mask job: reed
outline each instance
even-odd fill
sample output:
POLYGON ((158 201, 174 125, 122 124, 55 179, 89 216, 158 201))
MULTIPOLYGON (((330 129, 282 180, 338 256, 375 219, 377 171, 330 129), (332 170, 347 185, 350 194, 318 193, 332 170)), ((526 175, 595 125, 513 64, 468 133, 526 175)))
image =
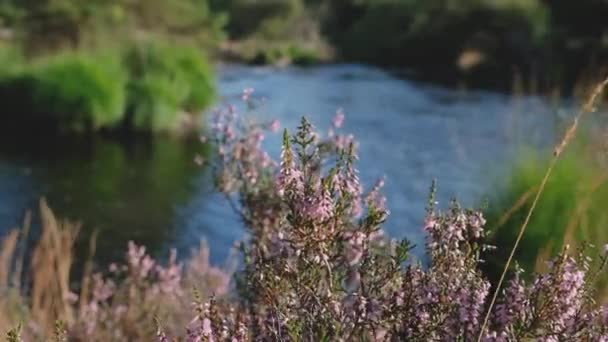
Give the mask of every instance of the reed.
POLYGON ((521 227, 506 262, 485 315, 477 340, 478 342, 482 340, 484 333, 497 298, 514 256, 526 230, 527 226, 550 176, 562 153, 568 145, 575 137, 579 122, 585 114, 594 112, 597 99, 600 97, 608 83, 608 77, 603 82, 598 83, 582 106, 581 109, 575 117, 573 123, 569 126, 561 140, 554 149, 553 156, 541 182, 535 196, 531 206, 521 227))

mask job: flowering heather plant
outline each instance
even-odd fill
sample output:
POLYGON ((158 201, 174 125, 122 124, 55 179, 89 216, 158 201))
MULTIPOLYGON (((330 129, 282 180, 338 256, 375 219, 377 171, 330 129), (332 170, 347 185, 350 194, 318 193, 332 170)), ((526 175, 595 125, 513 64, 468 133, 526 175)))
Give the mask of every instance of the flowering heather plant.
POLYGON ((198 291, 200 298, 208 298, 215 293, 222 295, 228 292, 229 275, 208 265, 208 251, 205 245, 185 263, 177 263, 175 250, 172 250, 168 262, 164 265, 151 258, 146 252, 145 247, 129 242, 125 263, 121 265, 111 264, 107 276, 97 272, 91 276, 89 296, 74 297, 79 303, 78 313, 66 330, 66 334, 70 339, 99 341, 106 340, 148 340, 154 335, 155 327, 153 321, 156 317, 172 327, 183 326, 187 324, 190 314, 187 310, 183 310, 191 301, 193 287, 203 286, 202 290, 198 291))
MULTIPOLYGON (((284 131, 280 162, 274 161, 262 148, 265 131, 277 131, 279 123, 259 124, 237 114, 237 108, 230 106, 216 114, 211 138, 217 149, 217 162, 213 164, 217 187, 240 216, 248 232, 240 247, 243 262, 234 274, 234 291, 230 291, 230 275, 208 265, 208 249, 202 248, 185 267, 172 254, 167 265, 160 265, 146 254, 145 248, 130 243, 125 264, 110 266, 111 276, 93 275, 90 286, 91 293, 75 299, 81 305, 75 317, 56 335, 81 340, 146 340, 153 336, 160 342, 176 341, 172 336, 186 332, 181 341, 476 341, 608 341, 608 308, 594 303, 594 280, 608 262, 608 252, 605 247, 596 263, 587 256, 593 248, 581 249, 572 254, 566 249, 548 263, 547 272, 533 276, 526 283, 519 268, 499 292, 495 307, 489 304, 496 285, 485 279, 479 267, 484 261, 480 258, 494 248, 485 244, 485 219, 479 211, 464 209, 454 202, 444 212, 435 207, 433 184, 423 229, 428 233, 425 247, 430 260, 424 265, 410 257, 411 245, 407 240, 398 241, 388 238, 381 228, 389 213, 382 191, 382 179, 366 192, 360 183, 357 171, 357 146, 352 136, 336 134, 345 119, 339 110, 328 133, 324 137, 304 118, 294 134, 284 131)), ((243 97, 249 109, 255 109, 253 89, 247 89, 243 97)), ((12 340, 21 340, 20 329, 15 329, 7 336, 12 340)))
MULTIPOLYGON (((353 138, 334 134, 344 120, 343 112, 338 113, 325 139, 304 118, 294 135, 284 132, 280 163, 272 161, 261 148, 264 125, 255 124, 238 116, 234 106, 218 113, 214 130, 220 163, 216 167, 218 186, 242 218, 249 232, 247 240, 240 246, 245 260, 242 270, 236 274, 238 299, 221 308, 216 301, 198 305, 197 328, 189 331, 189 341, 294 340, 317 341, 343 340, 484 341, 508 341, 530 339, 549 341, 568 340, 608 341, 608 308, 597 306, 593 300, 593 289, 588 285, 607 262, 605 252, 593 272, 590 259, 580 250, 574 258, 565 250, 550 262, 547 273, 535 275, 529 284, 521 280, 521 270, 513 274, 490 315, 489 323, 480 331, 493 287, 479 271, 482 253, 495 248, 484 244, 484 218, 480 212, 461 208, 454 202, 444 213, 433 206, 434 184, 424 228, 427 233, 426 250, 431 260, 424 266, 408 258, 411 246, 407 240, 397 241, 386 238, 381 227, 389 214, 381 191, 384 181, 380 180, 369 192, 363 192, 354 163, 358 160, 353 138)), ((251 89, 244 97, 251 109, 251 89)))

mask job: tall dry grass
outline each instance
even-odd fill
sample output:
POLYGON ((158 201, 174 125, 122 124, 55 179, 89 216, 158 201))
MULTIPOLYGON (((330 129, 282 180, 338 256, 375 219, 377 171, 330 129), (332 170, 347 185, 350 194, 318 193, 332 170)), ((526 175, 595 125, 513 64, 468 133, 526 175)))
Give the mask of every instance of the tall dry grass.
POLYGON ((513 261, 513 258, 522 239, 539 200, 555 166, 569 143, 575 138, 579 123, 585 114, 595 112, 598 99, 602 96, 604 90, 608 84, 608 78, 606 78, 597 84, 593 89, 575 117, 571 125, 569 126, 560 142, 554 148, 553 156, 537 190, 534 198, 523 223, 520 228, 516 239, 507 259, 484 318, 477 341, 481 341, 486 327, 495 304, 510 266, 513 261))
POLYGON ((5 309, 11 305, 9 295, 9 280, 12 264, 12 259, 18 242, 19 232, 15 229, 10 231, 8 235, 5 238, 1 245, 0 256, 0 327, 8 327, 12 322, 12 318, 9 314, 10 310, 5 309))
POLYGON ((42 227, 41 237, 33 251, 31 267, 32 275, 31 308, 33 317, 41 326, 43 330, 52 329, 55 321, 60 320, 72 323, 74 314, 69 301, 71 295, 69 286, 70 280, 70 271, 73 260, 73 248, 80 229, 80 224, 67 221, 58 220, 48 206, 45 200, 40 200, 40 211, 42 227))
POLYGON ((84 263, 81 280, 70 277, 74 259, 74 246, 81 227, 79 223, 57 218, 43 198, 39 204, 41 230, 36 242, 26 255, 26 243, 30 230, 31 216, 27 214, 22 229, 12 229, 0 243, 0 333, 17 334, 26 341, 35 340, 46 341, 59 333, 66 335, 66 339, 78 341, 152 340, 156 335, 155 318, 161 319, 168 331, 181 331, 191 319, 192 313, 187 309, 192 305, 193 288, 203 301, 214 294, 220 298, 228 293, 234 265, 227 271, 210 265, 208 247, 203 241, 199 249, 195 249, 186 263, 180 263, 173 252, 166 265, 156 261, 143 248, 131 243, 126 253, 124 262, 111 265, 108 269, 97 269, 92 261, 96 251, 96 233, 90 238, 88 259, 84 263), (75 292, 74 284, 78 284, 79 292, 75 292))
POLYGON ((44 199, 41 199, 39 205, 41 220, 41 233, 39 241, 32 250, 31 263, 28 269, 31 273, 31 288, 24 287, 21 283, 26 244, 30 229, 30 214, 26 215, 23 229, 12 229, 2 243, 2 248, 0 252, 0 290, 3 295, 0 299, 0 327, 4 328, 14 326, 26 316, 32 317, 37 326, 35 330, 52 331, 57 320, 72 322, 74 313, 69 303, 70 295, 70 272, 73 260, 73 248, 81 225, 66 220, 62 221, 56 218, 44 199), (27 299, 23 296, 27 293, 27 299))
POLYGON ((1 246, 0 255, 0 327, 2 331, 6 330, 5 327, 9 327, 16 321, 23 317, 26 310, 23 300, 20 294, 21 283, 25 253, 25 244, 29 236, 31 224, 31 213, 27 212, 25 216, 22 228, 14 228, 10 230, 0 245, 1 246))

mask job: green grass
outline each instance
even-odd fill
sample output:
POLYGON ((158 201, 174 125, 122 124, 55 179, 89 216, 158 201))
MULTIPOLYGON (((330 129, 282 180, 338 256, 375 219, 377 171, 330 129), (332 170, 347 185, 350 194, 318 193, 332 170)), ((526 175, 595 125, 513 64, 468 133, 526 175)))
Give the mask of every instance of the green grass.
MULTIPOLYGON (((573 249, 590 242, 600 248, 591 252, 600 254, 602 245, 608 242, 608 211, 605 206, 608 201, 608 174, 578 145, 573 145, 556 165, 529 223, 528 228, 514 258, 525 270, 542 269, 545 265, 537 260, 547 260, 548 256, 557 254, 567 244, 573 249)), ((531 154, 525 154, 514 168, 510 176, 498 188, 495 195, 491 197, 486 215, 488 222, 487 228, 492 230, 491 244, 499 247, 498 251, 490 253, 486 270, 491 279, 497 280, 521 226, 530 207, 536 191, 547 168, 548 161, 531 154)), ((603 287, 607 284, 608 277, 600 280, 603 287)))

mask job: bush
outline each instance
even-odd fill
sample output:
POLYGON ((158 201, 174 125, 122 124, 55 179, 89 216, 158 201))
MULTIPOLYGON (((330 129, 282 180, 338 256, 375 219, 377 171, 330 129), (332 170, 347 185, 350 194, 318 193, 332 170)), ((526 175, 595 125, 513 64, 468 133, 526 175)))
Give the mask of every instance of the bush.
POLYGON ((228 2, 222 7, 230 13, 229 22, 227 28, 230 35, 235 38, 243 38, 262 30, 262 34, 266 39, 278 38, 286 32, 290 25, 290 19, 299 14, 303 11, 303 6, 299 0, 264 0, 260 1, 244 0, 233 0, 228 2))
POLYGON ((123 117, 125 98, 125 75, 116 56, 97 57, 76 53, 67 53, 61 55, 50 57, 35 61, 35 64, 23 67, 2 76, 0 80, 0 100, 6 111, 3 121, 12 126, 26 125, 26 127, 49 125, 63 131, 81 131, 115 127, 123 117))
POLYGON ((196 119, 202 110, 212 103, 215 95, 214 82, 212 70, 202 53, 195 48, 170 46, 151 43, 136 44, 126 52, 125 63, 129 72, 128 93, 128 114, 132 116, 131 120, 135 129, 142 130, 158 131, 175 129, 180 119, 179 111, 187 111, 196 119))
MULTIPOLYGON (((608 240, 608 232, 605 227, 608 222, 608 212, 605 207, 608 202, 608 184, 605 172, 577 145, 574 149, 566 153, 555 167, 528 225, 525 236, 518 249, 515 258, 524 269, 541 271, 546 268, 544 262, 547 258, 557 254, 568 244, 573 248, 583 247, 585 243, 597 243, 608 240)), ((533 200, 536 191, 548 166, 548 161, 530 154, 516 165, 511 174, 490 199, 489 207, 486 213, 489 228, 493 230, 490 243, 499 246, 509 246, 513 244, 533 200)), ((503 250, 488 256, 487 272, 491 279, 497 280, 508 256, 507 251, 503 250)), ((601 287, 606 287, 607 277, 603 276, 599 278, 601 287)), ((603 289, 601 296, 607 295, 603 289)))
POLYGON ((123 42, 138 37, 143 31, 146 35, 184 41, 211 46, 224 36, 223 30, 226 20, 225 16, 219 13, 213 13, 208 6, 208 0, 148 0, 144 2, 135 2, 128 0, 90 0, 86 1, 76 0, 41 0, 33 1, 11 0, 1 0, 0 5, 0 24, 5 20, 20 38, 19 42, 29 51, 36 52, 61 50, 67 47, 79 49, 96 48, 104 48, 119 41, 123 42))
POLYGON ((483 65, 492 76, 511 80, 513 64, 523 69, 527 65, 530 51, 536 47, 547 27, 546 7, 538 0, 525 2, 516 0, 494 1, 435 1, 413 0, 361 1, 348 0, 332 2, 332 9, 324 24, 325 30, 344 59, 390 66, 405 66, 420 71, 424 77, 439 79, 461 78, 456 62, 464 48, 475 48, 483 53, 487 65, 483 65))
MULTIPOLYGON (((443 213, 434 207, 433 189, 424 228, 428 236, 425 247, 431 262, 425 267, 408 259, 411 247, 407 241, 390 240, 383 235, 382 226, 388 215, 381 181, 364 194, 355 169, 356 153, 352 139, 341 135, 324 138, 304 119, 293 135, 285 131, 280 163, 272 163, 260 148, 262 130, 269 125, 255 125, 236 116, 231 109, 217 115, 214 137, 221 157, 216 170, 218 188, 232 201, 248 230, 249 238, 241 245, 245 266, 235 275, 239 297, 233 305, 212 300, 197 307, 195 324, 189 327, 189 333, 203 338, 214 339, 226 336, 240 340, 304 339, 330 341, 346 336, 358 341, 390 340, 474 340, 480 335, 484 341, 521 340, 557 336, 561 339, 596 339, 606 334, 605 308, 589 309, 595 305, 588 295, 593 292, 583 284, 593 278, 589 263, 579 255, 572 257, 563 251, 545 273, 536 275, 532 283, 526 283, 518 270, 504 288, 484 331, 482 325, 491 286, 478 269, 481 262, 480 255, 486 248, 483 216, 479 212, 460 208, 456 203, 443 213)), ((338 128, 343 118, 337 116, 333 129, 338 128)), ((246 93, 250 108, 256 106, 246 93)), ((161 332, 161 339, 169 338, 161 332)))
POLYGON ((71 52, 38 59, 28 63, 11 51, 0 54, 0 60, 7 60, 7 65, 13 65, 0 73, 0 103, 6 111, 3 117, 4 126, 19 129, 38 127, 48 132, 58 131, 77 132, 124 127, 153 132, 178 130, 181 118, 189 124, 188 129, 199 127, 191 120, 196 120, 201 111, 211 104, 214 98, 215 88, 212 69, 202 54, 195 48, 148 43, 133 45, 123 54, 112 51, 105 53, 87 53, 71 52))
POLYGON ((288 54, 290 57, 292 63, 296 65, 305 66, 314 65, 319 63, 322 58, 320 57, 318 52, 312 49, 308 49, 297 45, 291 45, 288 49, 288 54))
MULTIPOLYGON (((446 212, 435 208, 433 185, 424 227, 429 261, 426 267, 410 259, 411 246, 406 240, 396 241, 385 236, 382 229, 388 213, 380 181, 365 194, 357 176, 355 142, 348 136, 332 134, 323 138, 304 118, 294 135, 285 131, 280 163, 273 162, 261 146, 265 131, 278 129, 277 123, 259 124, 239 116, 232 106, 218 113, 212 136, 218 156, 214 164, 217 188, 226 196, 242 219, 249 235, 241 244, 242 264, 234 276, 236 293, 229 293, 229 275, 208 265, 208 254, 205 247, 187 263, 180 264, 173 252, 166 266, 159 264, 147 254, 145 249, 130 242, 125 263, 112 265, 106 274, 86 272, 79 297, 69 291, 68 275, 72 259, 69 249, 75 231, 69 222, 58 224, 44 204, 43 235, 34 252, 32 290, 12 293, 32 293, 32 318, 25 316, 27 333, 49 333, 56 319, 66 322, 60 334, 78 340, 147 340, 170 341, 170 336, 186 327, 188 341, 265 341, 286 340, 335 341, 348 336, 349 341, 473 341, 480 337, 485 341, 557 340, 603 341, 608 337, 608 307, 596 304, 592 299, 593 289, 588 286, 596 272, 602 271, 608 257, 606 249, 600 256, 598 265, 593 264, 581 254, 560 253, 545 272, 526 282, 517 270, 504 287, 486 326, 483 322, 492 285, 479 270, 481 253, 486 250, 483 214, 477 211, 464 209, 453 203, 446 212), (192 286, 203 286, 190 297, 186 293, 192 286), (162 327, 155 331, 151 325, 153 316, 162 327), (185 319, 194 303, 194 320, 185 319), (57 301, 39 301, 51 297, 57 301)), ((6 290, 18 235, 14 230, 7 237, 0 252, 0 290, 6 290)), ((10 304, 28 302, 18 296, 0 296, 0 318, 15 325, 10 304)), ((256 107, 248 89, 243 97, 251 109, 256 107)), ((343 119, 340 112, 334 121, 332 131, 340 126, 343 119)))

